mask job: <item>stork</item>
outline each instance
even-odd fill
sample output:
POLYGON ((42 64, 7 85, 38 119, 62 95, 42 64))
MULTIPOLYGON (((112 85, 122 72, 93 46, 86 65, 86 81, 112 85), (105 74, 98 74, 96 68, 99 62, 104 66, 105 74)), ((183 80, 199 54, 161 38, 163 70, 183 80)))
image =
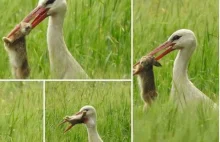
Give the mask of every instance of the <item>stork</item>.
POLYGON ((194 84, 189 80, 187 72, 188 64, 191 56, 196 48, 197 44, 197 40, 194 33, 190 30, 186 29, 180 29, 175 32, 169 37, 167 41, 149 53, 149 55, 154 55, 160 51, 164 49, 167 49, 154 59, 158 60, 160 59, 164 56, 172 51, 177 50, 179 50, 178 54, 174 62, 173 71, 172 86, 171 93, 170 98, 171 96, 171 100, 175 101, 175 102, 179 108, 183 108, 190 105, 195 105, 199 103, 212 105, 213 107, 217 108, 217 106, 213 101, 197 88, 196 88, 194 84))
MULTIPOLYGON (((31 25, 32 29, 34 28, 40 23, 47 17, 49 17, 49 20, 47 34, 47 41, 49 53, 50 65, 52 77, 58 79, 79 79, 84 78, 82 79, 88 78, 88 76, 85 71, 84 71, 80 65, 71 54, 68 49, 65 43, 63 35, 63 26, 65 14, 67 9, 67 5, 66 0, 39 0, 38 6, 23 19, 22 22, 27 22, 25 23, 31 22, 31 25)), ((13 38, 15 33, 21 28, 18 24, 8 35, 7 37, 9 38, 13 38)))
POLYGON ((87 105, 87 106, 82 107, 79 112, 74 115, 70 116, 67 116, 61 124, 68 122, 71 124, 64 132, 66 132, 70 130, 74 125, 79 124, 85 124, 87 128, 88 138, 89 138, 89 142, 103 142, 103 141, 100 136, 97 130, 96 123, 96 109, 92 106, 87 105))

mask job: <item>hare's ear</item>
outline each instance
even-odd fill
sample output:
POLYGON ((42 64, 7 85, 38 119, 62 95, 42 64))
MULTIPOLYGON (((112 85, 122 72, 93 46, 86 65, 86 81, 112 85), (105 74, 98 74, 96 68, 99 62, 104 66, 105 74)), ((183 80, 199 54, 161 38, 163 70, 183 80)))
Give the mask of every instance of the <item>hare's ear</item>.
POLYGON ((6 44, 10 44, 12 41, 11 42, 10 38, 4 37, 2 39, 6 44))
POLYGON ((161 67, 162 66, 158 61, 154 60, 153 63, 154 66, 161 67))

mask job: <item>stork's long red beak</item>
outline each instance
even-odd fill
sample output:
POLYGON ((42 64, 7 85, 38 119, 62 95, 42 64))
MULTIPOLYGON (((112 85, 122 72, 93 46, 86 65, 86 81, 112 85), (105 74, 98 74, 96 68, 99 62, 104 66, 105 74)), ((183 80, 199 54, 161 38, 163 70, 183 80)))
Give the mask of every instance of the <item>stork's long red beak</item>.
POLYGON ((156 57, 155 60, 157 60, 157 61, 161 59, 161 58, 169 53, 174 50, 176 49, 173 49, 173 46, 176 44, 170 41, 167 41, 161 45, 153 50, 154 51, 152 51, 148 54, 152 56, 159 52, 165 49, 166 49, 166 50, 156 57))
MULTIPOLYGON (((176 44, 170 41, 167 41, 165 42, 161 45, 156 48, 148 54, 146 55, 151 56, 153 56, 157 53, 165 49, 166 49, 166 50, 156 57, 155 60, 159 61, 157 60, 159 60, 166 55, 172 51, 174 50, 176 50, 172 47, 176 44)), ((138 62, 132 67, 136 67, 140 62, 138 62)), ((133 73, 133 75, 135 75, 139 72, 134 72, 136 73, 133 73)), ((139 70, 140 73, 141 70, 139 70)))
MULTIPOLYGON (((48 9, 49 10, 48 8, 44 8, 43 6, 38 6, 28 14, 21 22, 30 23, 31 23, 31 27, 32 29, 34 28, 48 16, 47 13, 48 9)), ((11 38, 12 37, 13 39, 13 36, 16 32, 20 30, 20 24, 16 25, 14 29, 7 35, 7 38, 11 38)))

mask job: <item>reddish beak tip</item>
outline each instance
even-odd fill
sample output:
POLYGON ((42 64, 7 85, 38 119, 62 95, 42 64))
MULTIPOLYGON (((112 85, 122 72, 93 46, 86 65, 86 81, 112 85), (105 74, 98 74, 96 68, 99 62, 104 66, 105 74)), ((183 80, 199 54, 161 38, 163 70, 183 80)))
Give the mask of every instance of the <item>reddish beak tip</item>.
POLYGON ((138 71, 137 71, 133 73, 133 77, 134 76, 138 74, 138 71))
POLYGON ((73 126, 74 125, 70 125, 69 128, 68 126, 64 132, 65 133, 70 130, 73 126))
POLYGON ((57 125, 59 126, 67 122, 65 119, 64 121, 63 121, 57 125))
POLYGON ((137 66, 135 70, 134 68, 133 76, 138 75, 143 69, 144 68, 140 65, 140 61, 139 64, 135 65, 137 66))
POLYGON ((133 65, 133 67, 137 66, 140 62, 139 60, 137 63, 133 65))

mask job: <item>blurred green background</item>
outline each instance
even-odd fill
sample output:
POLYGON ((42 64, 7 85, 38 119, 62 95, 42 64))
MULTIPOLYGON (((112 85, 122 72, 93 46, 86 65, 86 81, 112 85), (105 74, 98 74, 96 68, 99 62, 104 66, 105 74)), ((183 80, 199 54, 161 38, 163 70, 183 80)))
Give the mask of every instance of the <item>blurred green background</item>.
POLYGON ((43 108, 42 110, 43 102, 43 83, 41 82, 0 82, 0 142, 28 142, 32 141, 35 142, 39 142, 43 140, 43 134, 42 136, 43 130, 42 128, 43 124, 43 108))

